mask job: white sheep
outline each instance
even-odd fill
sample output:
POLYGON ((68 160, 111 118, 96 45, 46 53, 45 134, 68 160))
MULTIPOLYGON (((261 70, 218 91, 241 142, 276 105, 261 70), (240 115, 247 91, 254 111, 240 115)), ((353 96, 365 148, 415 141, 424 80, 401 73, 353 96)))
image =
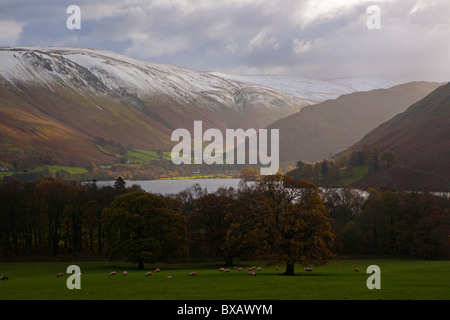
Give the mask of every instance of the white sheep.
POLYGON ((145 276, 152 276, 152 272, 150 271, 148 272, 147 273, 146 271, 145 276))
POLYGON ((127 271, 125 271, 121 274, 126 275, 127 275, 127 271))
POLYGON ((198 274, 196 272, 192 272, 188 275, 191 276, 195 276, 198 274))
POLYGON ((109 276, 115 276, 116 275, 116 271, 113 271, 109 273, 109 276))

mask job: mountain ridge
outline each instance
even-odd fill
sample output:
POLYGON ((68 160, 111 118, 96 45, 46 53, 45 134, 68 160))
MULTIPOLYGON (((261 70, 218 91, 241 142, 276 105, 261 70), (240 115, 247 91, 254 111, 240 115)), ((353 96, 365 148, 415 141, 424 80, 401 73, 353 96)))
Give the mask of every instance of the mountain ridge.
POLYGON ((272 123, 268 128, 280 130, 280 160, 289 161, 317 162, 345 149, 358 141, 368 132, 397 114, 404 111, 412 104, 424 97, 442 84, 418 81, 398 85, 387 89, 380 89, 363 92, 357 92, 341 96, 334 100, 328 100, 318 104, 304 107, 300 111, 272 123))
POLYGON ((359 150, 366 146, 377 148, 379 153, 388 150, 394 152, 396 160, 396 165, 358 181, 354 185, 359 187, 378 186, 386 185, 397 188, 401 188, 410 190, 425 189, 433 191, 450 190, 450 83, 441 86, 419 101, 412 105, 408 109, 382 124, 365 135, 360 141, 349 147, 347 151, 359 150))
MULTIPOLYGON (((213 128, 223 130, 230 128, 264 128, 278 120, 293 114, 315 102, 306 97, 296 96, 256 83, 220 77, 214 74, 187 68, 142 61, 112 52, 96 49, 64 47, 17 46, 13 47, 0 47, 0 156, 4 164, 9 164, 16 159, 32 163, 45 163, 49 158, 52 163, 87 166, 93 162, 105 164, 117 161, 118 156, 111 151, 105 152, 105 145, 98 145, 98 140, 122 150, 137 148, 148 150, 170 150, 173 145, 169 138, 173 129, 184 128, 192 131, 194 120, 203 120, 204 129, 213 128)), ((326 100, 337 92, 321 83, 319 91, 330 90, 321 98, 326 100)), ((385 86, 388 82, 380 81, 385 86)))

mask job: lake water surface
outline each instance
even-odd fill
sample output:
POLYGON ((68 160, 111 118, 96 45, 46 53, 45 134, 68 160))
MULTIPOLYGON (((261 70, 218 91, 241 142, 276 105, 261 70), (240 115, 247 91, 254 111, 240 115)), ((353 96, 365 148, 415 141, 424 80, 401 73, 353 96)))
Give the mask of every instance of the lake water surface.
MULTIPOLYGON (((138 185, 145 191, 151 193, 165 195, 178 193, 198 183, 202 188, 206 188, 208 192, 214 193, 218 189, 221 187, 226 187, 224 188, 232 187, 237 189, 240 181, 240 179, 174 179, 172 180, 156 180, 134 181, 125 180, 127 188, 133 185, 138 185)), ((97 183, 100 187, 103 186, 113 186, 115 181, 98 181, 97 183)))

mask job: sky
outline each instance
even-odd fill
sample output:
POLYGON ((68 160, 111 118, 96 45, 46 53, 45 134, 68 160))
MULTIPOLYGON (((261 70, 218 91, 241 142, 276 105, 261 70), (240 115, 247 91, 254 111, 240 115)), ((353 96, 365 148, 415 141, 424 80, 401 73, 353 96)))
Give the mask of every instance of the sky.
POLYGON ((400 83, 417 80, 442 82, 450 80, 450 0, 442 0, 211 0, 0 0, 0 45, 13 46, 27 45, 84 47, 108 50, 146 61, 182 66, 205 71, 212 71, 246 75, 263 74, 285 75, 322 80, 344 77, 376 77, 400 83), (80 7, 80 29, 67 28, 67 20, 74 21, 73 11, 66 12, 70 4, 80 7))

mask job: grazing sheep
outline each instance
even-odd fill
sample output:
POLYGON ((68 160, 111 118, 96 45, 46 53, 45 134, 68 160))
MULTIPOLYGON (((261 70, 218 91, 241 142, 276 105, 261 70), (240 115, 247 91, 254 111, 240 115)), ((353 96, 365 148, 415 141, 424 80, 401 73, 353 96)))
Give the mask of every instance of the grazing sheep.
POLYGON ((146 276, 152 276, 152 272, 148 271, 150 272, 146 272, 145 275, 146 276))
POLYGON ((256 274, 252 269, 250 272, 249 270, 249 275, 256 276, 256 274))
POLYGON ((8 280, 8 277, 6 276, 0 276, 0 280, 8 280))
POLYGON ((304 267, 304 270, 308 272, 311 272, 312 270, 312 269, 308 267, 304 267))
POLYGON ((355 268, 354 271, 356 272, 360 272, 360 269, 359 268, 355 268))
POLYGON ((63 273, 59 273, 55 276, 59 277, 63 277, 63 273))
POLYGON ((224 272, 225 268, 221 268, 218 270, 224 272))
POLYGON ((155 272, 160 272, 160 269, 158 268, 153 271, 155 272))
POLYGON ((275 270, 279 270, 280 269, 277 265, 275 268, 275 270))
POLYGON ((241 267, 240 267, 236 270, 241 271, 244 269, 241 267))
POLYGON ((174 277, 174 275, 170 275, 165 278, 169 279, 173 279, 174 277))
POLYGON ((116 271, 113 271, 109 273, 109 276, 115 276, 116 275, 116 271))
POLYGON ((127 275, 127 271, 125 271, 124 270, 123 275, 127 275))
POLYGON ((225 273, 230 272, 230 269, 224 269, 223 272, 225 273))
POLYGON ((191 276, 195 276, 198 274, 196 272, 192 272, 188 275, 191 276))
POLYGON ((262 269, 263 268, 259 267, 258 266, 257 271, 261 271, 262 269))

